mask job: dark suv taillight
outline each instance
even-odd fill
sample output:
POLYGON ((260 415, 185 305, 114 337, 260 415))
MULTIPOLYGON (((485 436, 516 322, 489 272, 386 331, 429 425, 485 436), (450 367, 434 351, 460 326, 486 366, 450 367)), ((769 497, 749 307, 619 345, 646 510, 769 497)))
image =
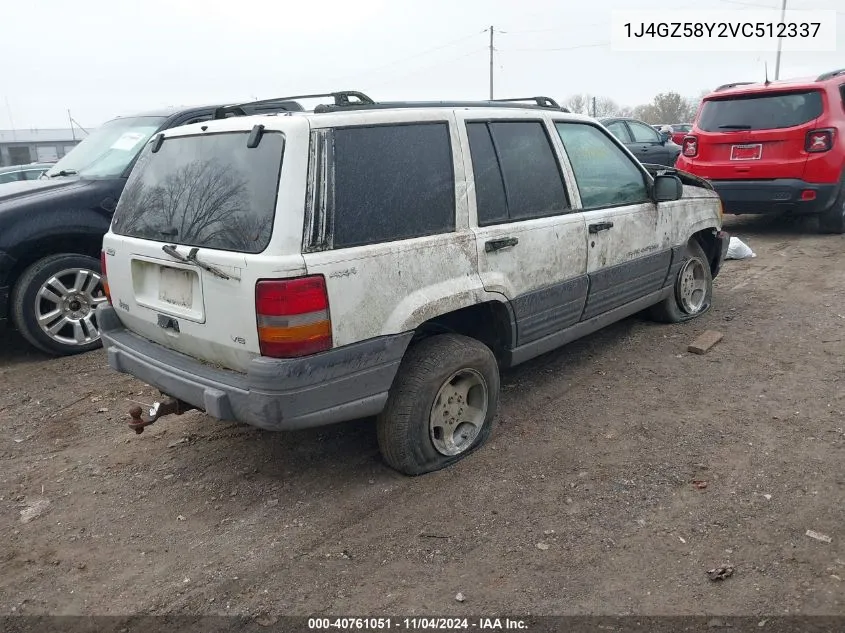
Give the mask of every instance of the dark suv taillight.
POLYGON ((833 146, 833 142, 835 129, 818 129, 809 131, 806 136, 805 145, 805 151, 812 153, 816 153, 829 151, 833 146))
POLYGON ((693 136, 687 136, 683 139, 682 146, 682 150, 683 156, 691 158, 697 156, 698 150, 698 141, 697 137, 693 136))
POLYGON ((288 279, 258 281, 256 285, 256 307, 259 345, 262 356, 281 358, 301 357, 330 349, 332 345, 332 338, 328 296, 324 277, 320 275, 288 279))

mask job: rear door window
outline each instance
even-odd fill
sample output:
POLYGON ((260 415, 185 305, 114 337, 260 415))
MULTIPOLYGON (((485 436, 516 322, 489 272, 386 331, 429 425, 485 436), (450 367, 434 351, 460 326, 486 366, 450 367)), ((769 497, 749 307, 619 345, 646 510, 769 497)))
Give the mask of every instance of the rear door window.
POLYGON ((153 153, 149 143, 131 174, 114 215, 113 230, 117 234, 144 239, 225 250, 258 253, 266 248, 271 236, 284 144, 282 133, 267 131, 256 148, 247 148, 248 132, 166 137, 157 153, 153 153))
POLYGON ((736 130, 763 130, 793 127, 813 121, 823 113, 822 97, 818 90, 772 94, 754 94, 704 101, 697 126, 704 131, 717 132, 736 130))
POLYGON ((478 210, 478 225, 482 226, 509 221, 525 220, 566 213, 570 208, 560 169, 544 124, 538 121, 496 121, 467 123, 467 128, 476 183, 476 199, 478 210))
POLYGON ((653 128, 635 121, 628 121, 628 126, 631 132, 634 142, 641 143, 660 143, 660 137, 657 131, 653 128))
POLYGON ((405 124, 342 128, 334 130, 334 178, 333 245, 335 249, 413 238, 455 231, 455 182, 448 123, 442 122, 418 124, 405 124))
POLYGON ((617 138, 624 143, 630 143, 632 140, 628 132, 627 127, 623 121, 615 121, 606 126, 609 131, 617 138))
POLYGON ((584 209, 592 209, 641 203, 649 200, 644 174, 624 152, 599 128, 589 124, 558 122, 556 126, 573 169, 584 209))

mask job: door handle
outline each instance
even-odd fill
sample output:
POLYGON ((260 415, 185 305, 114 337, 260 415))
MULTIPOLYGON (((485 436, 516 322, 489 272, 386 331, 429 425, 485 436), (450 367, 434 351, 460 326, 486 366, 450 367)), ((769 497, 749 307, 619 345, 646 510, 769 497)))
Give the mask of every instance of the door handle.
POLYGON ((590 234, 595 234, 601 231, 610 230, 613 226, 613 222, 601 222, 597 223, 588 225, 588 230, 590 234))
POLYGON ((505 248, 514 246, 518 244, 518 238, 514 237, 509 237, 505 238, 489 240, 485 243, 485 252, 491 252, 505 248))

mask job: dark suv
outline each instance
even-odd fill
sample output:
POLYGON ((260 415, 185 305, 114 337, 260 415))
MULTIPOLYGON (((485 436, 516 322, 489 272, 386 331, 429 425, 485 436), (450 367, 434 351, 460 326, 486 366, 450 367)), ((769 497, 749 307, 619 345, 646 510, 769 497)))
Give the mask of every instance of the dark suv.
POLYGON ((37 180, 8 183, 0 187, 0 325, 10 320, 27 341, 45 352, 64 355, 87 351, 100 346, 100 336, 95 313, 96 306, 106 300, 101 278, 100 257, 102 238, 108 229, 119 198, 140 151, 152 136, 162 130, 219 117, 303 109, 298 103, 273 100, 235 106, 207 106, 165 110, 111 120, 96 130, 37 180))
POLYGON ((734 214, 782 212, 819 215, 821 232, 845 234, 845 68, 812 78, 761 83, 736 83, 723 85, 704 99, 691 132, 684 140, 682 154, 677 163, 677 167, 710 180, 722 198, 725 212, 734 214))

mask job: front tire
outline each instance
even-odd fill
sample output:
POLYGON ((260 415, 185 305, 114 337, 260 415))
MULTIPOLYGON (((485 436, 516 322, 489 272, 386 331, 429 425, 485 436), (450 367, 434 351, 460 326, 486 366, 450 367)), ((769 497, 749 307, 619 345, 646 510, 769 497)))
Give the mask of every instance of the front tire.
POLYGON ((89 351, 101 347, 100 334, 97 326, 95 313, 97 305, 107 301, 102 284, 100 262, 92 257, 75 254, 57 254, 40 259, 26 269, 16 283, 11 298, 12 318, 17 329, 28 342, 39 349, 53 355, 70 355, 89 351))
POLYGON ((498 366, 492 351, 479 341, 461 335, 445 334, 425 339, 412 347, 406 352, 392 387, 384 410, 377 419, 378 442, 385 462, 393 468, 407 475, 417 475, 442 469, 458 461, 485 443, 492 434, 495 424, 500 386, 498 366))
POLYGON ((701 246, 694 237, 688 242, 683 263, 673 283, 673 294, 650 309, 650 315, 654 320, 666 323, 678 323, 690 320, 707 312, 711 306, 713 287, 712 274, 708 260, 701 246))

